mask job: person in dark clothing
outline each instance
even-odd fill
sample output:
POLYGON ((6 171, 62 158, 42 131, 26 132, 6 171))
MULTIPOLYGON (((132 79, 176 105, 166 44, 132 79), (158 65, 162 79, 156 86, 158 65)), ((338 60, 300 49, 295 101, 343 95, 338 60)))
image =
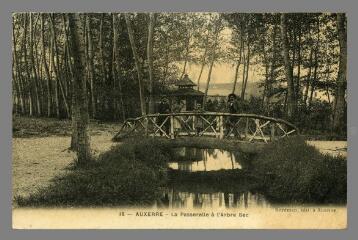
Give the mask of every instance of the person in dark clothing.
MULTIPOLYGON (((158 113, 162 114, 166 114, 170 113, 170 108, 169 103, 167 98, 163 97, 160 102, 158 106, 158 113)), ((162 127, 167 135, 168 133, 169 135, 170 122, 171 121, 167 120, 162 127)), ((167 116, 158 116, 157 121, 158 126, 161 126, 165 120, 166 120, 167 116)), ((160 130, 160 135, 164 135, 163 134, 160 130)))
POLYGON ((227 106, 229 114, 230 113, 238 113, 239 106, 238 105, 237 96, 234 94, 229 94, 228 99, 227 106))
MULTIPOLYGON (((195 119, 195 126, 196 132, 196 136, 199 136, 200 132, 202 132, 203 131, 204 123, 202 119, 198 116, 195 119)), ((195 108, 195 112, 197 113, 201 113, 204 112, 202 107, 201 104, 197 104, 195 108)))
MULTIPOLYGON (((227 131, 226 136, 227 136, 232 132, 234 133, 235 137, 240 137, 240 134, 238 130, 238 127, 236 126, 235 125, 239 119, 235 116, 229 116, 226 123, 227 127, 226 126, 227 131)), ((239 105, 237 100, 237 96, 233 93, 228 95, 227 110, 229 113, 234 114, 238 113, 239 111, 239 105)))

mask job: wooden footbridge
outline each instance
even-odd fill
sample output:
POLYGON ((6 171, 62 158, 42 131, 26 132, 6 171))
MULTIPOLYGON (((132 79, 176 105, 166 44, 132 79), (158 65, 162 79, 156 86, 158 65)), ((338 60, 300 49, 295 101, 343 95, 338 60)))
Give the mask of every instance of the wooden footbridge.
POLYGON ((294 125, 284 120, 253 114, 235 114, 216 112, 182 112, 178 113, 158 114, 150 114, 135 118, 126 119, 119 132, 115 135, 114 139, 119 139, 133 135, 142 135, 156 137, 163 137, 173 139, 182 136, 210 136, 222 139, 236 139, 251 142, 256 141, 267 142, 286 137, 295 134, 299 134, 298 128, 294 125))

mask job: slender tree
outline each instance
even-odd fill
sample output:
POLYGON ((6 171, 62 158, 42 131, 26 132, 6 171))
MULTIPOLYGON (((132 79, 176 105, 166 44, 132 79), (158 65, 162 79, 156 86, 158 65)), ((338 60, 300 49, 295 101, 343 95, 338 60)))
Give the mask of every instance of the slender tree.
POLYGON ((247 42, 247 46, 246 63, 246 69, 244 68, 245 71, 242 73, 246 75, 244 76, 243 77, 241 96, 241 99, 244 100, 245 98, 245 94, 247 85, 248 77, 250 62, 250 42, 249 38, 247 42))
POLYGON ((135 63, 137 73, 139 89, 140 101, 141 111, 142 115, 146 115, 146 110, 144 93, 144 89, 142 73, 140 60, 138 55, 137 48, 135 42, 133 29, 132 29, 130 17, 128 13, 125 13, 125 19, 127 27, 130 42, 133 56, 135 63))
POLYGON ((50 16, 51 30, 51 64, 55 79, 56 82, 55 87, 55 110, 57 118, 60 118, 60 107, 59 88, 59 77, 58 62, 56 56, 59 56, 56 54, 57 50, 57 45, 56 40, 57 36, 54 21, 55 17, 53 12, 50 16))
POLYGON ((34 50, 34 43, 33 18, 33 13, 29 13, 30 23, 30 27, 29 38, 30 36, 29 43, 29 52, 31 64, 31 74, 32 72, 31 80, 34 92, 34 97, 36 100, 36 105, 37 115, 40 116, 41 114, 41 108, 38 90, 37 82, 39 81, 38 78, 36 67, 35 58, 33 48, 34 50))
POLYGON ((17 39, 15 35, 15 24, 13 24, 12 38, 13 42, 13 79, 16 83, 15 84, 16 89, 17 87, 18 96, 20 103, 20 108, 21 114, 25 114, 25 103, 23 85, 23 81, 22 76, 20 72, 19 61, 18 57, 17 44, 17 39))
POLYGON ((154 113, 154 103, 153 84, 154 80, 153 71, 153 44, 154 32, 155 18, 155 14, 153 13, 149 13, 148 35, 147 52, 147 56, 149 71, 149 113, 154 113))
POLYGON ((51 81, 51 77, 49 69, 47 62, 46 52, 45 41, 45 36, 44 38, 45 32, 45 15, 43 14, 41 14, 41 39, 42 45, 43 63, 46 75, 47 81, 46 80, 47 100, 47 116, 50 117, 51 115, 51 109, 52 97, 52 93, 51 88, 52 90, 51 81))
POLYGON ((92 118, 95 118, 96 116, 96 103, 95 94, 94 79, 95 75, 94 68, 94 58, 92 37, 91 24, 91 18, 92 17, 88 16, 86 18, 86 24, 88 44, 88 52, 87 50, 88 57, 87 55, 88 63, 88 67, 89 73, 88 71, 89 76, 90 88, 91 98, 92 118))
POLYGON ((121 14, 115 15, 117 14, 113 14, 112 19, 113 17, 113 48, 115 61, 115 65, 114 69, 116 72, 116 74, 114 74, 114 81, 116 82, 114 85, 116 90, 116 83, 118 83, 119 99, 120 106, 121 112, 121 117, 123 121, 124 121, 126 117, 124 105, 123 96, 122 84, 121 77, 120 55, 119 51, 118 42, 119 35, 118 32, 118 27, 121 14))
POLYGON ((282 52, 284 60, 285 68, 285 74, 287 85, 287 115, 289 118, 293 118, 296 110, 296 106, 295 102, 294 93, 293 79, 292 72, 292 65, 290 64, 289 53, 289 47, 287 37, 287 25, 286 14, 282 12, 281 17, 281 35, 283 47, 282 52))
POLYGON ((344 118, 345 100, 346 82, 347 60, 347 36, 346 21, 346 17, 344 13, 337 13, 337 23, 339 42, 340 49, 339 62, 339 68, 337 80, 336 99, 336 105, 334 114, 333 125, 333 129, 338 133, 342 133, 344 124, 343 122, 344 118))
POLYGON ((207 32, 204 44, 205 44, 204 52, 201 59, 201 66, 199 75, 197 81, 197 88, 199 92, 200 89, 200 81, 204 68, 206 64, 207 54, 209 46, 209 31, 207 31, 207 32))
POLYGON ((234 81, 233 86, 232 93, 235 93, 237 82, 239 75, 239 70, 241 63, 243 52, 243 43, 244 45, 243 36, 243 27, 241 23, 240 26, 240 42, 239 59, 237 61, 235 71, 234 81))
POLYGON ((208 75, 206 85, 203 102, 203 107, 205 110, 207 96, 211 78, 213 68, 214 64, 217 59, 217 51, 219 35, 222 29, 222 21, 220 17, 215 21, 214 25, 214 29, 213 36, 214 34, 214 39, 211 51, 210 65, 209 66, 208 75))
POLYGON ((76 125, 75 125, 77 136, 77 164, 82 165, 87 164, 90 159, 91 161, 90 146, 90 138, 88 132, 88 125, 89 121, 88 108, 87 89, 85 76, 84 73, 84 67, 85 63, 84 58, 84 47, 81 41, 81 35, 80 30, 81 26, 80 19, 80 14, 68 14, 69 27, 72 46, 71 52, 74 60, 73 65, 74 63, 73 71, 74 75, 73 84, 73 91, 75 104, 74 104, 77 109, 75 116, 76 125))

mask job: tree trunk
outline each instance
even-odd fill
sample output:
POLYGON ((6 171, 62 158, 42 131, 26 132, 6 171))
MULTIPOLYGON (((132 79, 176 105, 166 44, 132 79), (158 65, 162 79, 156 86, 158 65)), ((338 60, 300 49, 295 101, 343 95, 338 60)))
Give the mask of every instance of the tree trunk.
POLYGON ((292 43, 292 58, 291 65, 292 65, 291 69, 292 73, 291 72, 293 84, 293 93, 295 97, 296 89, 294 79, 294 73, 296 58, 296 31, 294 28, 292 31, 292 35, 291 33, 290 36, 292 43))
POLYGON ((295 93, 295 98, 298 102, 300 98, 301 100, 301 91, 300 84, 301 66, 302 57, 301 54, 301 40, 302 36, 301 27, 299 24, 298 29, 298 50, 297 67, 297 73, 295 93))
POLYGON ((281 16, 281 37, 283 44, 283 50, 282 52, 284 60, 285 66, 285 74, 287 82, 287 114, 288 118, 292 119, 295 115, 296 107, 294 95, 293 80, 292 71, 289 56, 289 49, 287 37, 287 31, 286 14, 282 13, 281 16))
POLYGON ((38 90, 37 83, 38 79, 37 72, 35 66, 35 61, 33 47, 34 49, 33 32, 33 17, 31 12, 29 13, 30 21, 29 25, 30 23, 29 38, 30 36, 29 43, 29 52, 31 64, 31 80, 32 84, 31 84, 34 88, 34 97, 36 101, 36 105, 37 115, 40 116, 41 114, 41 109, 40 102, 38 94, 38 90))
POLYGON ((113 48, 115 60, 115 66, 116 74, 114 77, 115 80, 118 84, 119 98, 120 96, 119 102, 120 100, 120 106, 122 114, 123 115, 121 117, 124 122, 125 118, 126 118, 125 113, 123 98, 122 86, 121 79, 121 75, 120 56, 118 46, 118 40, 119 36, 118 33, 118 29, 117 22, 119 26, 120 15, 119 13, 117 17, 114 13, 113 18, 113 30, 114 28, 113 37, 114 35, 113 44, 113 48), (118 17, 118 22, 117 20, 118 17))
POLYGON ((210 62, 208 73, 207 81, 206 85, 204 98, 203 103, 203 109, 205 109, 207 96, 208 94, 208 90, 210 83, 212 71, 214 64, 215 60, 213 56, 212 59, 210 62))
POLYGON ((239 72, 239 68, 241 64, 242 55, 243 53, 242 54, 243 48, 243 31, 241 31, 240 34, 240 46, 239 59, 238 59, 235 71, 235 75, 234 80, 232 93, 235 93, 237 83, 239 72))
POLYGON ((163 80, 166 81, 167 79, 168 72, 169 66, 169 61, 170 45, 168 43, 168 37, 169 36, 165 35, 165 50, 166 48, 165 55, 165 67, 163 76, 163 80))
POLYGON ((34 110, 33 100, 32 87, 32 82, 31 75, 29 69, 27 51, 27 43, 28 45, 27 38, 27 30, 28 26, 27 17, 27 13, 24 13, 24 27, 23 46, 22 53, 23 51, 24 64, 27 81, 29 87, 28 88, 28 92, 29 110, 29 116, 33 116, 34 110))
POLYGON ((139 89, 140 101, 141 111, 142 115, 146 115, 146 108, 145 103, 144 90, 141 66, 139 57, 138 55, 136 46, 134 36, 133 30, 131 26, 130 17, 128 13, 125 13, 125 19, 128 31, 129 38, 132 50, 134 61, 135 59, 135 62, 137 73, 139 89))
POLYGON ((106 79, 107 75, 105 67, 104 52, 104 39, 103 41, 104 35, 103 27, 104 23, 104 18, 105 14, 104 13, 101 15, 100 26, 100 32, 99 45, 100 56, 102 75, 104 82, 106 82, 106 79))
POLYGON ((42 46, 43 60, 43 64, 44 66, 47 79, 46 89, 47 91, 47 116, 50 117, 51 115, 51 99, 52 95, 51 90, 51 77, 47 63, 46 54, 45 42, 44 37, 44 31, 45 33, 44 26, 44 13, 42 13, 41 16, 41 38, 42 46))
POLYGON ((277 24, 275 24, 272 33, 272 56, 270 72, 270 82, 267 87, 268 96, 266 98, 266 105, 269 105, 270 103, 270 99, 272 92, 272 86, 274 83, 276 79, 275 77, 276 63, 276 44, 277 28, 277 24))
POLYGON ((243 84, 241 94, 241 99, 244 100, 245 98, 246 86, 247 88, 248 75, 250 63, 250 43, 248 39, 247 48, 246 65, 246 69, 245 78, 243 78, 243 84))
POLYGON ((234 94, 236 89, 237 81, 239 72, 239 68, 241 63, 241 53, 240 56, 239 60, 237 60, 235 71, 234 81, 233 86, 232 93, 234 94))
POLYGON ((330 69, 330 65, 331 64, 327 63, 327 67, 326 82, 326 92, 328 100, 329 106, 331 103, 330 94, 328 85, 330 76, 330 71, 329 73, 330 69))
POLYGON ((311 88, 310 95, 308 103, 308 107, 310 107, 312 103, 313 97, 313 96, 315 89, 317 78, 318 61, 318 55, 320 39, 320 32, 319 23, 319 19, 317 19, 317 37, 315 50, 314 55, 315 60, 314 69, 313 78, 311 84, 311 88))
MULTIPOLYGON (((110 28, 108 32, 111 37, 109 41, 109 49, 112 51, 109 51, 109 55, 108 59, 112 59, 109 62, 108 60, 106 64, 107 74, 107 80, 106 84, 107 86, 111 86, 113 87, 115 83, 114 78, 114 61, 113 42, 113 16, 111 19, 111 21, 110 28)), ((108 92, 107 97, 108 95, 108 102, 107 100, 109 111, 108 117, 112 119, 114 118, 115 110, 114 112, 115 106, 115 102, 114 93, 113 89, 109 89, 108 92)), ((111 17, 113 15, 111 12, 111 17)))
POLYGON ((209 33, 208 31, 207 36, 205 42, 205 48, 201 61, 201 67, 199 75, 197 81, 197 88, 199 92, 200 88, 200 81, 205 65, 206 58, 207 56, 206 57, 208 49, 209 42, 208 44, 209 37, 209 33))
POLYGON ((13 24, 12 34, 13 46, 13 53, 14 75, 14 80, 17 79, 18 96, 20 104, 20 108, 21 114, 25 114, 24 98, 22 84, 22 78, 19 67, 18 58, 18 53, 16 48, 17 48, 15 33, 15 25, 13 24), (16 74, 16 78, 15 76, 16 74))
POLYGON ((242 77, 241 90, 240 97, 242 96, 242 92, 244 87, 245 81, 245 77, 246 73, 247 63, 246 59, 247 57, 247 52, 245 55, 245 48, 243 51, 243 61, 244 65, 243 66, 242 77))
MULTIPOLYGON (((101 72, 100 78, 103 85, 104 86, 106 86, 107 75, 105 65, 104 46, 104 19, 105 15, 106 14, 102 13, 100 18, 99 35, 99 54, 100 74, 101 72)), ((100 106, 99 109, 101 109, 102 113, 107 113, 106 106, 107 108, 106 100, 107 98, 106 93, 106 89, 102 87, 100 100, 99 102, 100 106)))
POLYGON ((265 61, 265 76, 264 89, 262 99, 262 107, 265 107, 266 97, 268 94, 267 95, 268 90, 269 80, 269 64, 266 54, 264 49, 264 59, 267 59, 263 61, 265 61))
POLYGON ((153 85, 154 80, 153 73, 153 45, 154 31, 155 17, 154 13, 149 13, 149 17, 148 34, 147 54, 148 65, 149 69, 149 114, 154 113, 154 104, 153 85))
POLYGON ((93 50, 93 45, 91 31, 91 21, 90 16, 87 16, 86 19, 86 24, 88 43, 88 52, 87 50, 88 55, 88 59, 89 75, 90 84, 91 102, 92 114, 92 118, 95 118, 96 116, 96 105, 94 85, 94 76, 95 76, 94 72, 94 68, 93 55, 94 57, 93 50))
POLYGON ((54 24, 54 15, 53 12, 50 16, 51 28, 51 52, 51 56, 52 66, 55 77, 56 84, 55 85, 55 107, 56 117, 59 118, 60 118, 60 114, 59 91, 59 76, 57 66, 58 66, 55 62, 55 54, 57 46, 56 41, 56 32, 54 24))
MULTIPOLYGON (((66 95, 65 94, 63 85, 62 80, 62 75, 60 72, 60 68, 61 70, 60 64, 59 53, 56 38, 57 40, 57 35, 55 27, 55 16, 56 15, 52 14, 52 18, 50 18, 52 27, 53 38, 54 56, 56 60, 56 63, 54 67, 56 74, 56 90, 57 92, 56 97, 58 104, 60 104, 60 100, 59 91, 61 92, 62 97, 65 108, 66 114, 69 118, 70 113, 66 95)), ((60 116, 60 108, 57 109, 58 117, 60 116)))
MULTIPOLYGON (((325 76, 326 80, 326 85, 325 87, 328 100, 329 105, 331 105, 331 99, 329 90, 330 74, 330 70, 331 64, 329 58, 330 57, 328 53, 328 45, 327 41, 325 45, 326 49, 326 72, 325 76)), ((331 124, 333 121, 332 117, 333 115, 332 113, 331 115, 331 124)))
POLYGON ((64 29, 64 48, 65 52, 64 61, 66 71, 67 81, 67 92, 68 92, 70 96, 69 97, 71 100, 71 109, 70 113, 72 119, 73 114, 72 110, 73 104, 73 80, 74 76, 72 68, 73 65, 71 59, 71 46, 69 38, 69 28, 68 23, 66 20, 66 14, 62 14, 62 18, 64 29))
POLYGON ((188 60, 190 48, 190 40, 191 36, 189 32, 187 37, 186 44, 186 50, 184 62, 184 66, 180 77, 179 79, 182 79, 184 75, 186 72, 186 68, 188 60))
POLYGON ((87 95, 86 80, 84 74, 84 47, 81 43, 79 28, 80 30, 80 23, 79 14, 68 14, 69 26, 70 33, 72 46, 71 52, 74 60, 74 65, 73 69, 74 73, 74 79, 73 87, 74 85, 75 104, 78 111, 75 115, 77 138, 77 162, 79 165, 83 165, 87 163, 91 160, 90 147, 90 138, 88 132, 88 124, 89 120, 88 109, 88 102, 87 95))
POLYGON ((311 79, 312 68, 313 56, 313 46, 310 51, 309 63, 309 67, 306 79, 306 83, 305 90, 303 98, 303 103, 306 104, 307 104, 308 95, 311 79))
POLYGON ((315 87, 317 79, 318 60, 318 55, 317 57, 318 53, 317 54, 318 50, 318 46, 316 46, 314 57, 315 59, 314 67, 313 78, 311 82, 310 96, 308 100, 308 107, 310 107, 312 103, 314 91, 315 91, 315 87))
POLYGON ((211 58, 210 63, 207 80, 204 96, 203 103, 203 109, 205 109, 208 92, 208 90, 210 83, 212 71, 214 64, 214 63, 216 59, 216 50, 218 43, 218 37, 220 32, 219 27, 220 29, 220 20, 218 20, 218 22, 216 23, 214 32, 215 36, 214 41, 212 54, 211 58))
POLYGON ((337 80, 336 100, 337 100, 336 104, 334 117, 333 122, 333 129, 336 133, 341 134, 346 126, 344 123, 345 105, 346 107, 345 100, 346 82, 347 60, 347 38, 346 21, 346 17, 344 13, 337 13, 337 21, 339 41, 340 48, 339 63, 339 70, 337 80))
MULTIPOLYGON (((15 54, 13 50, 12 55, 13 59, 12 64, 12 101, 13 113, 18 114, 18 108, 20 100, 21 96, 20 98, 21 93, 19 89, 18 76, 16 70, 15 58, 15 54)), ((21 105, 20 106, 21 108, 21 105)))

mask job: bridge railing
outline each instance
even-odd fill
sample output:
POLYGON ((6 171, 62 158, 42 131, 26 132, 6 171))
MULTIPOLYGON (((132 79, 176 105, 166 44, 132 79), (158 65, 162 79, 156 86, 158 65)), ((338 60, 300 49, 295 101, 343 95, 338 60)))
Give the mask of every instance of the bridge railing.
POLYGON ((260 115, 252 114, 235 114, 215 112, 182 112, 178 113, 158 114, 150 114, 136 118, 127 119, 120 130, 114 138, 117 139, 124 135, 135 133, 142 134, 148 136, 160 136, 172 139, 181 136, 210 136, 222 139, 227 138, 234 138, 251 142, 256 141, 268 142, 277 139, 286 137, 293 134, 299 134, 298 128, 294 125, 282 119, 278 119, 260 115))

